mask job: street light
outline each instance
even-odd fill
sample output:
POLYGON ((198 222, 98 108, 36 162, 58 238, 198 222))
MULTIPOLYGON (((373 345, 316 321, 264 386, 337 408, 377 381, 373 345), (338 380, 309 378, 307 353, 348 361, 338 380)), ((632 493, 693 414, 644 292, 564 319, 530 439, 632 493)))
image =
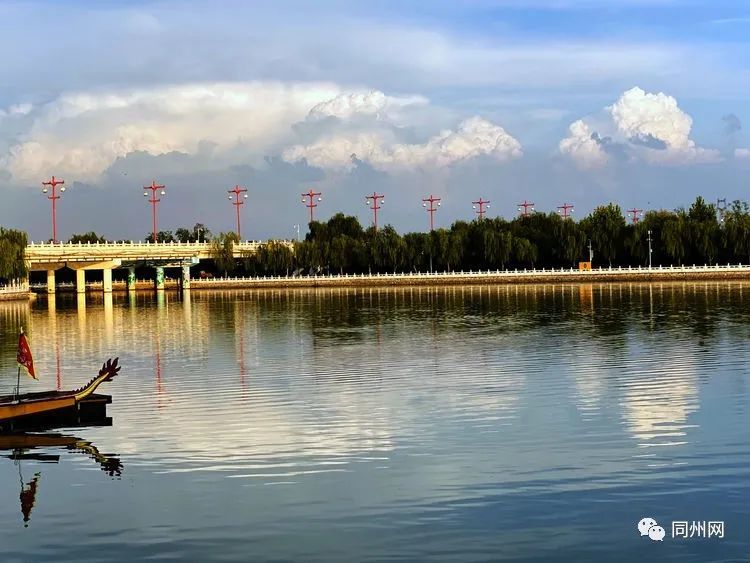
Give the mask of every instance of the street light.
POLYGON ((557 207, 558 211, 564 219, 567 219, 574 210, 574 208, 573 204, 568 204, 567 202, 560 206, 557 207))
POLYGON ((484 200, 481 196, 478 201, 473 201, 473 208, 476 212, 479 217, 479 221, 483 219, 486 212, 485 207, 489 209, 490 207, 490 200, 484 200), (478 210, 477 208, 478 205, 478 210))
POLYGON ((365 204, 373 211, 374 217, 374 225, 376 230, 378 229, 377 218, 377 211, 381 208, 384 203, 384 195, 373 192, 373 194, 366 196, 365 200, 365 204))
POLYGON ((315 192, 311 189, 307 192, 302 194, 302 202, 305 206, 309 208, 310 216, 310 222, 313 222, 313 209, 318 206, 315 202, 317 197, 318 202, 322 201, 321 192, 315 192), (309 198, 309 202, 304 201, 307 198, 309 198))
POLYGON ((627 210, 627 213, 632 216, 632 220, 633 224, 637 224, 639 220, 639 216, 638 215, 644 210, 636 208, 632 208, 634 209, 627 210))
POLYGON ((524 202, 519 204, 518 205, 518 210, 524 218, 525 217, 529 215, 528 209, 530 208, 532 212, 535 210, 534 205, 536 204, 528 202, 525 199, 524 202), (521 213, 521 211, 523 207, 523 211, 521 213))
POLYGON ((431 193, 429 197, 422 200, 423 201, 422 205, 429 212, 430 216, 430 230, 432 233, 434 223, 433 219, 434 217, 434 213, 438 208, 441 204, 441 198, 435 198, 431 193), (436 202, 438 207, 434 207, 436 202), (430 203, 429 207, 428 208, 427 203, 430 203))
POLYGON ((149 196, 148 190, 151 190, 151 199, 148 200, 152 207, 152 230, 153 242, 157 243, 157 213, 156 208, 161 199, 156 197, 158 190, 160 195, 164 196, 166 192, 164 191, 165 185, 159 185, 153 180, 151 186, 143 186, 145 198, 149 196))
MULTIPOLYGON (((231 190, 227 190, 229 194, 234 194, 234 199, 236 200, 231 203, 236 207, 237 233, 238 240, 241 240, 240 221, 240 206, 244 204, 244 200, 240 199, 240 194, 243 194, 244 199, 248 199, 247 191, 249 190, 239 187, 241 186, 237 185, 231 190)), ((231 200, 233 199, 233 195, 229 195, 227 199, 231 200)))
POLYGON ((48 190, 47 186, 51 187, 52 194, 46 197, 52 202, 52 242, 57 243, 56 230, 56 201, 62 197, 56 194, 56 186, 61 185, 60 192, 65 192, 64 180, 59 180, 52 176, 51 180, 42 182, 43 188, 43 193, 47 194, 48 190))
POLYGON ((649 248, 648 252, 649 264, 649 271, 652 267, 652 236, 651 238, 652 232, 653 231, 649 230, 647 231, 648 237, 648 242, 649 248))

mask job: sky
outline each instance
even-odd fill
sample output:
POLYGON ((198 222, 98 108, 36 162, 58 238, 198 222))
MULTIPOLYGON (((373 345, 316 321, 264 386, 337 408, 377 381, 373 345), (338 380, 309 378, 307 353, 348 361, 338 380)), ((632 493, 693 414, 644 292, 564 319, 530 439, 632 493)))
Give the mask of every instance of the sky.
POLYGON ((688 207, 698 194, 710 201, 746 199, 750 166, 750 70, 750 4, 746 2, 678 0, 528 0, 321 2, 78 1, 46 2, 0 2, 0 156, 0 225, 26 230, 34 241, 51 238, 50 202, 44 199, 41 182, 54 175, 65 180, 66 191, 58 202, 58 238, 92 230, 111 238, 140 240, 151 231, 151 211, 141 188, 154 180, 167 186, 158 209, 159 229, 187 228, 200 221, 216 233, 235 229, 235 214, 226 191, 238 184, 249 190, 241 211, 243 239, 293 238, 298 223, 304 235, 308 214, 299 194, 312 188, 323 193, 315 218, 325 219, 341 211, 371 223, 364 196, 375 191, 386 196, 378 223, 391 223, 400 231, 427 230, 430 220, 420 201, 431 194, 442 199, 435 226, 473 217, 472 200, 490 199, 489 216, 513 217, 521 200, 533 201, 537 211, 552 211, 564 203, 573 203, 575 217, 583 217, 600 204, 615 202, 625 210, 688 207))

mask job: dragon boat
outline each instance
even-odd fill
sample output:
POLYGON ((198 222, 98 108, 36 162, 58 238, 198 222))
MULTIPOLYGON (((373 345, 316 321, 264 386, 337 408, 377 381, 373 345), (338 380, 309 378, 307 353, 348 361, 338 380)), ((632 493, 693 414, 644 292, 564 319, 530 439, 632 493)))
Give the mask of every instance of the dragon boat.
POLYGON ((59 415, 68 417, 71 412, 75 413, 95 405, 103 406, 111 402, 111 396, 94 394, 96 390, 102 383, 110 381, 117 375, 121 368, 118 364, 118 358, 107 360, 94 378, 81 388, 70 391, 51 391, 0 396, 0 431, 7 430, 15 430, 25 426, 34 426, 35 422, 47 421, 51 417, 59 415))

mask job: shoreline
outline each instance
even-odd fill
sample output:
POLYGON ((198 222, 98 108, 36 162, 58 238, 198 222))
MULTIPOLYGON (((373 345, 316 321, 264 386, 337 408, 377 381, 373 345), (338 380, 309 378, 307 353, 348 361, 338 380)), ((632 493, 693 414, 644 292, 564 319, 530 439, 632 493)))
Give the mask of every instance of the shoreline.
MULTIPOLYGON (((421 286, 488 285, 513 285, 559 283, 578 284, 632 282, 697 281, 716 281, 741 280, 750 281, 750 266, 742 265, 727 266, 697 266, 669 268, 611 268, 587 271, 571 270, 531 270, 509 271, 400 274, 352 275, 338 275, 303 277, 260 277, 192 279, 189 286, 192 291, 227 289, 260 289, 269 288, 278 289, 336 287, 398 287, 421 286)), ((135 291, 156 291, 153 280, 138 280, 135 291)), ((166 279, 165 291, 180 291, 180 282, 175 279, 166 279)), ((113 282, 113 293, 127 292, 126 282, 113 282)), ((101 283, 87 284, 87 293, 102 292, 101 283)), ((57 287, 57 293, 75 293, 75 286, 57 287)), ((26 299, 28 294, 18 295, 5 298, 26 299)), ((41 294, 46 294, 46 290, 41 288, 36 291, 41 294)))

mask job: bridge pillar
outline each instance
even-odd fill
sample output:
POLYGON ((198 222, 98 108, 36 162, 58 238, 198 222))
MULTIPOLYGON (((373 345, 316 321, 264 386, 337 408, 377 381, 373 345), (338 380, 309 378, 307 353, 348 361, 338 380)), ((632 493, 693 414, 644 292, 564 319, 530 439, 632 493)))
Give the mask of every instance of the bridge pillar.
POLYGON ((164 268, 160 266, 156 266, 156 290, 165 290, 165 279, 164 268))
POLYGON ((103 293, 112 293, 112 269, 103 269, 103 293))
POLYGON ((129 267, 128 270, 127 284, 127 288, 128 292, 133 292, 136 288, 136 278, 135 267, 129 267))
POLYGON ((190 276, 190 265, 182 265, 182 290, 189 290, 190 288, 191 277, 190 276))
POLYGON ((76 292, 80 294, 85 294, 86 290, 85 270, 81 269, 76 271, 76 292))
POLYGON ((56 290, 55 283, 56 285, 55 278, 55 271, 56 270, 52 269, 47 271, 47 293, 54 294, 56 290))

